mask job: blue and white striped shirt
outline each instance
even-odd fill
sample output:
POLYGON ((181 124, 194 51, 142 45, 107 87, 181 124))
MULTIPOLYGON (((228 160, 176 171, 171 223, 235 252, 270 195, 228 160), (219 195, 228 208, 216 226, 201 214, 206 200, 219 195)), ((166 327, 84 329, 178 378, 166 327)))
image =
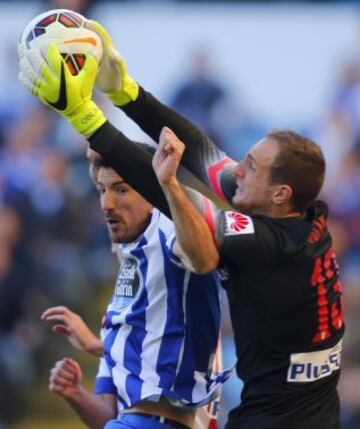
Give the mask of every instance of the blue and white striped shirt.
POLYGON ((219 331, 220 317, 220 310, 218 290, 219 277, 217 272, 205 275, 196 275, 185 268, 171 250, 175 240, 175 231, 173 223, 154 208, 150 224, 137 242, 121 245, 122 259, 113 297, 109 303, 104 324, 104 356, 107 368, 101 362, 94 393, 114 393, 115 386, 120 410, 131 407, 142 399, 157 401, 163 395, 176 406, 193 407, 201 406, 214 398, 217 388, 227 377, 222 374, 214 379, 211 375, 212 360, 216 349, 219 331))

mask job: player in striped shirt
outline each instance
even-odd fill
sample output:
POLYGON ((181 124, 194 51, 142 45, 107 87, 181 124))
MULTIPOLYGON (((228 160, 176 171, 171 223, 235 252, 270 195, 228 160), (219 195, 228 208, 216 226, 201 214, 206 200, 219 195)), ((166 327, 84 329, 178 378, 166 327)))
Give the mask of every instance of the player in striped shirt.
MULTIPOLYGON (((121 419, 149 419, 149 417, 126 413, 129 409, 142 413, 158 414, 151 422, 152 427, 170 427, 193 426, 194 411, 188 411, 194 407, 210 401, 214 395, 216 383, 211 380, 211 364, 217 341, 219 318, 219 309, 216 273, 204 276, 195 275, 185 268, 178 257, 182 250, 177 249, 172 222, 153 208, 129 187, 114 171, 106 166, 100 166, 97 182, 103 209, 113 243, 126 241, 121 246, 123 256, 114 295, 109 305, 104 324, 104 339, 105 359, 101 362, 95 390, 99 394, 117 394, 118 409, 124 412, 121 419), (129 195, 136 199, 137 204, 129 204, 129 195), (124 218, 129 214, 127 231, 124 218), (116 204, 122 204, 123 215, 116 204)), ((58 364, 57 371, 67 374, 76 371, 74 362, 67 360, 58 364)), ((107 428, 119 427, 120 422, 108 422, 107 428)))
MULTIPOLYGON (((315 199, 322 185, 325 165, 320 149, 309 139, 288 130, 270 133, 253 147, 245 159, 237 164, 225 157, 221 161, 216 158, 220 151, 198 129, 154 99, 127 76, 123 61, 116 56, 118 76, 121 82, 108 96, 151 135, 158 139, 161 127, 166 134, 172 128, 187 147, 183 157, 183 164, 198 177, 211 184, 217 193, 247 214, 223 211, 215 219, 209 206, 205 206, 205 217, 221 248, 221 265, 229 270, 228 294, 234 327, 238 358, 237 371, 245 381, 241 405, 230 413, 228 428, 324 428, 339 428, 339 400, 336 390, 340 372, 341 343, 344 331, 342 289, 331 237, 326 227, 327 205, 315 199)), ((127 180, 146 196, 156 199, 156 191, 161 206, 168 210, 158 191, 159 185, 153 183, 153 173, 146 174, 147 159, 144 153, 108 122, 96 105, 90 100, 91 92, 86 92, 96 76, 97 65, 92 57, 88 57, 80 80, 67 73, 65 78, 59 78, 64 66, 58 51, 50 47, 47 56, 48 66, 40 59, 42 76, 35 80, 28 74, 31 84, 21 79, 46 104, 54 106, 61 87, 71 88, 65 110, 61 112, 79 132, 88 138, 92 148, 111 161, 113 167, 128 163, 127 180)), ((202 228, 205 222, 178 186, 175 174, 182 153, 173 152, 175 163, 166 167, 172 169, 172 174, 160 177, 172 177, 171 188, 163 187, 169 201, 179 237, 187 236, 182 246, 199 269, 208 265, 207 255, 220 257, 212 237, 206 236, 202 228), (205 250, 197 244, 206 240, 208 244, 205 250)))

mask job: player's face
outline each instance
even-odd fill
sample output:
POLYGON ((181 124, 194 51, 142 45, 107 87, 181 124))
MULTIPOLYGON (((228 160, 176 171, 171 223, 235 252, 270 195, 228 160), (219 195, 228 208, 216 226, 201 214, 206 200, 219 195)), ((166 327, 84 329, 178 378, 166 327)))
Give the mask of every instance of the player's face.
POLYGON ((272 206, 272 197, 276 189, 276 185, 272 185, 269 180, 269 176, 272 165, 278 153, 278 145, 273 139, 263 139, 251 147, 246 157, 238 163, 235 171, 236 177, 237 188, 232 200, 234 207, 239 210, 251 214, 270 214, 272 206))
POLYGON ((104 214, 111 240, 115 243, 126 243, 134 241, 146 228, 150 218, 150 214, 153 207, 145 200, 120 177, 113 169, 109 168, 100 167, 97 174, 96 186, 100 195, 101 208, 104 214))

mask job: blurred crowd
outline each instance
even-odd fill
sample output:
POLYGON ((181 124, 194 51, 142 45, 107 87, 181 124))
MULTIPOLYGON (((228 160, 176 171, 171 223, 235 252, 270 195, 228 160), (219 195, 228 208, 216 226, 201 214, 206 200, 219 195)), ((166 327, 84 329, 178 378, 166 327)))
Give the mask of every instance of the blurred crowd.
MULTIPOLYGON (((49 369, 42 365, 49 352, 49 332, 39 321, 40 314, 48 306, 62 304, 86 316, 85 310, 104 285, 111 284, 115 274, 116 262, 110 251, 110 244, 99 208, 96 192, 88 176, 88 168, 85 156, 86 142, 76 135, 67 123, 39 104, 23 90, 16 98, 11 107, 4 101, 0 103, 0 389, 0 423, 17 419, 19 403, 26 411, 26 389, 34 387, 49 369)), ((330 206, 330 222, 335 248, 341 267, 341 275, 345 296, 347 329, 343 357, 343 372, 340 387, 344 429, 360 428, 360 343, 360 203, 360 63, 355 58, 342 66, 322 118, 300 130, 316 140, 322 146, 327 162, 327 179, 321 196, 330 206)), ((241 158, 249 146, 271 129, 271 124, 264 123, 251 112, 251 105, 232 99, 230 89, 222 84, 212 72, 211 58, 204 47, 194 52, 188 65, 187 81, 179 82, 177 89, 164 101, 197 124, 232 157, 241 158)), ((230 324, 225 312, 223 328, 225 366, 234 364, 230 324)), ((240 383, 234 378, 225 390, 223 406, 226 410, 237 403, 240 383)), ((60 2, 55 7, 74 7, 74 3, 60 2)), ((78 1, 80 10, 84 12, 87 2, 78 1)))
POLYGON ((76 310, 94 296, 94 288, 113 274, 113 269, 109 243, 95 193, 87 175, 87 166, 82 151, 69 153, 53 139, 53 116, 39 105, 35 105, 21 115, 7 120, 0 149, 0 363, 2 370, 0 374, 0 415, 17 413, 18 400, 14 401, 12 395, 22 391, 22 387, 30 386, 36 383, 42 366, 41 354, 46 352, 47 345, 43 327, 39 325, 39 316, 46 307, 56 304, 66 305, 76 310))

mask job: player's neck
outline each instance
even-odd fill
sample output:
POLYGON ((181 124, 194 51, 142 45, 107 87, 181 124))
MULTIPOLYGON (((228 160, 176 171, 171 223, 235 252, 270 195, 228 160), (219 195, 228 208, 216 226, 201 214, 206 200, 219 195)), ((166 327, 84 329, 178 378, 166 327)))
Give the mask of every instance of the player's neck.
POLYGON ((303 215, 303 213, 299 211, 294 210, 287 205, 272 205, 269 209, 267 213, 264 213, 266 216, 274 218, 284 218, 299 217, 299 216, 303 215))

